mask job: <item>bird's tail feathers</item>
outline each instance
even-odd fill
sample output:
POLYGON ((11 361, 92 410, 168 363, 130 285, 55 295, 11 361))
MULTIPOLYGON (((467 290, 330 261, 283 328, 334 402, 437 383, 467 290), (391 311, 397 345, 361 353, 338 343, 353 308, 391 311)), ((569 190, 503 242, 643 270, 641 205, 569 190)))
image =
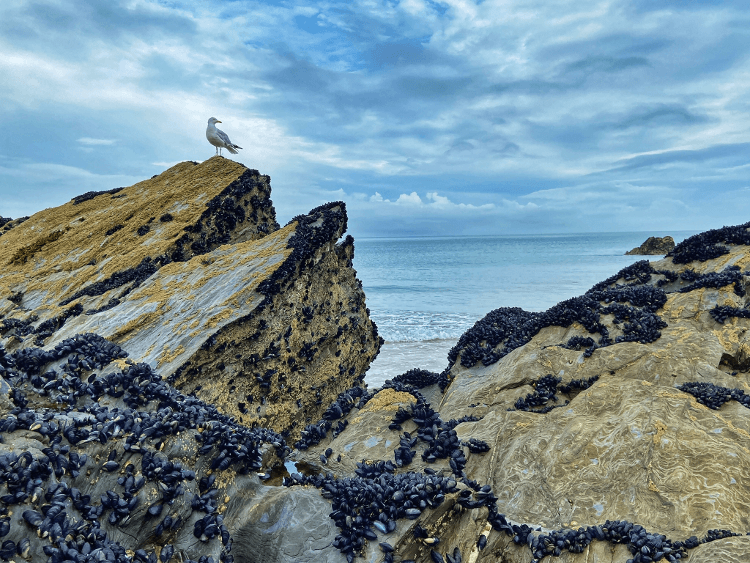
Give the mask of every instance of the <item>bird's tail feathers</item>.
POLYGON ((233 145, 225 147, 228 150, 233 154, 238 154, 238 152, 234 149, 236 148, 240 149, 243 148, 238 146, 238 145, 233 145))

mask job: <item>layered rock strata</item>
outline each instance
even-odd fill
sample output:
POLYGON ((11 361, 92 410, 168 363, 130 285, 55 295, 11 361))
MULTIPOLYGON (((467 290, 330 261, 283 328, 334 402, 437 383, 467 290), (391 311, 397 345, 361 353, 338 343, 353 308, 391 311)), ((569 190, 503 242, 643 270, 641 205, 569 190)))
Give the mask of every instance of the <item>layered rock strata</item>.
POLYGON ((221 411, 248 425, 258 424, 298 436, 301 426, 320 417, 332 397, 361 381, 381 342, 367 312, 361 287, 352 268, 353 238, 337 243, 347 229, 344 203, 327 204, 295 219, 279 230, 270 197, 270 179, 227 159, 213 158, 202 164, 183 163, 148 181, 127 188, 82 195, 62 207, 37 214, 3 237, 2 257, 6 257, 9 270, 1 279, 6 314, 2 321, 6 349, 18 348, 30 341, 50 347, 77 334, 95 333, 124 348, 134 362, 145 362, 179 388, 219 407, 221 411), (74 250, 71 245, 83 236, 85 224, 87 246, 74 250), (149 228, 143 233, 133 227, 141 222, 149 228), (31 232, 37 237, 32 245, 25 244, 31 232), (149 223, 145 216, 160 217, 149 223))
POLYGON ((162 267, 173 262, 185 262, 194 256, 204 254, 223 245, 258 239, 278 229, 270 196, 270 178, 232 161, 217 157, 200 164, 185 161, 150 179, 126 188, 82 194, 63 206, 46 209, 25 220, 6 223, 0 242, 0 262, 4 267, 0 280, 0 315, 2 319, 3 344, 10 349, 32 340, 40 345, 71 317, 106 310, 117 305, 132 291, 162 267))

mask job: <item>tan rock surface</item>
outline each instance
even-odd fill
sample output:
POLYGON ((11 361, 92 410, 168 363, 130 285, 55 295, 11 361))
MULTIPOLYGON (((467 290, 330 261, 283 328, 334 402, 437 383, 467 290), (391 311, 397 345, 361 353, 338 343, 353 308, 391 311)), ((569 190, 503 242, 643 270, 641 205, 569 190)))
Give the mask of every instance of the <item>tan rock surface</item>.
POLYGON ((112 193, 86 194, 58 208, 44 210, 5 232, 0 243, 0 262, 6 261, 6 272, 0 279, 0 341, 9 351, 43 341, 48 349, 77 334, 96 333, 127 350, 129 362, 144 362, 184 391, 215 405, 244 424, 257 424, 298 435, 301 428, 321 415, 334 396, 360 382, 381 344, 366 310, 363 291, 352 267, 354 249, 351 237, 339 242, 347 227, 344 203, 325 205, 279 229, 270 197, 270 178, 230 160, 214 157, 201 164, 181 163, 151 179, 112 193), (142 236, 136 230, 145 224, 148 228, 142 236), (78 306, 73 315, 64 313, 78 306))
POLYGON ((745 536, 743 537, 736 537, 726 538, 702 545, 693 550, 686 561, 689 563, 743 563, 747 562, 750 555, 750 537, 745 536))
MULTIPOLYGON (((96 310, 125 295, 156 270, 171 261, 184 261, 197 254, 203 254, 223 244, 257 239, 278 228, 270 195, 270 178, 230 160, 214 157, 200 164, 185 162, 174 166, 156 177, 112 193, 103 192, 93 198, 85 194, 60 207, 45 209, 10 229, 0 239, 0 262, 3 266, 3 274, 0 278, 0 316, 27 321, 37 329, 42 322, 57 318, 79 305, 86 311, 96 310)), ((14 347, 7 334, 2 341, 6 347, 14 347)), ((18 331, 12 331, 17 338, 25 336, 18 331)))
MULTIPOLYGON (((228 304, 223 310, 223 317, 213 317, 217 325, 202 332, 203 346, 192 346, 193 354, 183 360, 173 360, 175 386, 186 393, 193 393, 238 419, 242 424, 268 426, 278 431, 290 431, 295 439, 305 424, 318 419, 338 394, 360 383, 371 362, 379 351, 381 340, 365 308, 365 298, 351 265, 354 249, 351 237, 336 245, 346 226, 346 216, 343 204, 339 203, 308 215, 309 227, 303 231, 298 230, 299 239, 312 239, 324 235, 319 247, 312 247, 309 254, 295 258, 294 250, 280 268, 288 268, 288 274, 277 277, 278 291, 267 295, 263 301, 247 304, 250 312, 235 308, 242 298, 233 299, 227 292, 219 292, 228 304)), ((255 281, 271 280, 274 275, 265 275, 255 281)), ((278 232, 282 240, 285 236, 285 228, 278 232)))
POLYGON ((114 308, 91 315, 81 315, 70 319, 49 341, 50 346, 79 333, 94 332, 118 344, 127 350, 131 359, 138 362, 147 362, 166 378, 197 353, 208 337, 219 332, 234 321, 251 313, 263 301, 264 296, 256 291, 260 282, 270 276, 292 251, 285 246, 295 229, 292 224, 262 239, 224 246, 207 254, 195 257, 186 262, 173 262, 163 267, 145 281, 114 308))

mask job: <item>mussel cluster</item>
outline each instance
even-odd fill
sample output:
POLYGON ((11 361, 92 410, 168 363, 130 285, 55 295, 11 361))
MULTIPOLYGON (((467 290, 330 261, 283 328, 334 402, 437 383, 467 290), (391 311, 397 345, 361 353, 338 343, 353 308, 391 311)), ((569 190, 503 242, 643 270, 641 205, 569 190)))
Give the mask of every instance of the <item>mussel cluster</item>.
POLYGON ((682 280, 693 282, 677 291, 681 293, 685 293, 702 288, 720 288, 734 283, 734 293, 739 296, 745 296, 745 291, 743 281, 743 274, 738 266, 730 266, 720 272, 712 272, 705 274, 698 274, 691 270, 687 270, 679 275, 682 280))
POLYGON ((750 245, 750 234, 749 230, 750 222, 744 224, 709 230, 687 238, 678 244, 667 256, 676 264, 687 264, 693 261, 704 262, 728 253, 729 249, 723 244, 744 245, 750 245))
POLYGON ((722 324, 729 318, 735 317, 738 318, 750 318, 750 309, 746 308, 740 308, 728 306, 717 306, 709 310, 710 315, 719 323, 722 324))
MULTIPOLYGON (((560 385, 562 378, 548 374, 533 382, 534 391, 522 398, 519 398, 514 405, 515 409, 530 412, 545 413, 559 406, 564 406, 559 404, 548 405, 548 403, 558 401, 557 393, 561 393, 569 396, 573 394, 589 388, 599 379, 599 376, 595 376, 585 379, 575 379, 564 385, 560 385)), ((568 400, 563 404, 568 404, 568 400)))
POLYGON ((329 473, 325 475, 305 476, 295 473, 284 479, 284 486, 311 485, 321 490, 323 496, 331 500, 333 510, 330 516, 341 532, 336 537, 334 544, 347 558, 350 563, 362 552, 367 541, 377 539, 376 530, 383 534, 388 534, 395 530, 397 520, 405 518, 413 520, 419 518, 423 511, 440 506, 446 495, 457 491, 457 483, 454 478, 431 474, 413 472, 393 474, 385 464, 366 469, 367 463, 361 461, 359 468, 365 476, 338 479, 329 473))
MULTIPOLYGON (((43 552, 51 563, 117 561, 168 562, 176 552, 168 541, 189 523, 198 542, 220 541, 220 562, 231 563, 231 538, 216 503, 215 473, 200 476, 195 471, 232 469, 239 474, 262 469, 261 447, 268 443, 282 460, 289 450, 281 436, 264 428, 246 428, 199 399, 179 393, 146 364, 128 364, 125 370, 104 370, 113 360, 127 357, 120 347, 95 334, 84 334, 65 340, 50 351, 32 347, 10 352, 0 347, 0 374, 11 387, 9 396, 15 407, 0 422, 0 440, 15 439, 13 433, 20 431, 34 432, 45 445, 37 455, 24 450, 0 453, 0 486, 7 490, 0 498, 0 558, 43 552), (160 552, 138 549, 131 555, 112 536, 113 530, 127 530, 131 523, 144 531, 154 545, 162 545, 160 552), (187 440, 197 441, 197 455, 201 462, 193 469, 161 452, 167 443, 180 444, 187 440), (116 484, 98 499, 82 492, 80 478, 99 480, 109 474, 117 474, 116 484), (22 525, 8 517, 12 511, 23 515, 22 525), (151 527, 141 528, 151 518, 151 527)), ((214 557, 205 555, 198 560, 207 563, 214 557)))
POLYGON ((438 385, 443 392, 447 386, 449 381, 447 375, 444 373, 439 374, 418 368, 413 368, 393 378, 392 382, 397 382, 412 386, 416 389, 421 389, 433 385, 438 385))
MULTIPOLYGON (((590 333, 600 333, 600 338, 588 347, 586 352, 589 356, 596 347, 602 347, 621 342, 635 341, 643 343, 653 342, 661 336, 660 329, 668 326, 655 312, 667 302, 664 290, 648 285, 626 285, 613 288, 593 289, 584 295, 563 301, 542 313, 528 312, 518 308, 500 308, 491 312, 461 336, 458 342, 449 353, 448 359, 451 367, 461 356, 461 366, 472 367, 480 361, 486 366, 494 363, 515 349, 529 342, 541 329, 551 326, 569 327, 573 322, 579 323, 590 333), (601 322, 601 315, 613 314, 615 324, 621 324, 623 334, 611 339, 608 328, 601 322)), ((568 345, 578 346, 582 341, 569 341, 568 345)))
POLYGON ((715 385, 708 382, 687 382, 677 388, 694 396, 698 402, 712 409, 717 410, 725 403, 733 400, 738 402, 747 408, 750 408, 750 395, 739 389, 733 389, 715 385))
MULTIPOLYGON (((258 292, 266 296, 269 303, 271 297, 279 293, 295 277, 299 264, 306 264, 310 263, 316 251, 325 243, 336 238, 337 232, 346 232, 347 216, 344 203, 339 201, 326 203, 312 210, 307 214, 294 217, 289 223, 296 222, 297 226, 294 233, 287 243, 287 248, 291 248, 291 253, 269 278, 265 279, 259 284, 258 292)), ((353 239, 348 235, 344 243, 352 243, 353 239)))

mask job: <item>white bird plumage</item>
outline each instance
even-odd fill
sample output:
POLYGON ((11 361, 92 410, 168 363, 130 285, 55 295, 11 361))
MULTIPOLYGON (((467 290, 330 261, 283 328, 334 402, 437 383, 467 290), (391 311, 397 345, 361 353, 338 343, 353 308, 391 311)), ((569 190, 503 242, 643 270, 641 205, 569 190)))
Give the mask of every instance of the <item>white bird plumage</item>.
POLYGON ((216 153, 221 155, 221 148, 225 148, 233 154, 238 154, 237 149, 241 149, 243 148, 232 143, 226 134, 214 125, 222 122, 212 116, 208 121, 206 133, 207 140, 216 147, 216 153))

